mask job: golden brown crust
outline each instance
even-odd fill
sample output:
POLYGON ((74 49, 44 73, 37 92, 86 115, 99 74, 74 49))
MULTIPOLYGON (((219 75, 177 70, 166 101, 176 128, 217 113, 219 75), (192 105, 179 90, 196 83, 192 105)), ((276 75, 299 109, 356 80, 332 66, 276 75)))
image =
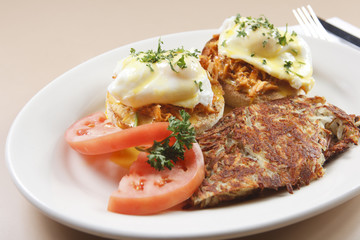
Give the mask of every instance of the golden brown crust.
POLYGON ((285 98, 238 108, 226 115, 212 128, 196 137, 203 151, 206 169, 205 178, 201 185, 191 198, 192 204, 201 207, 215 206, 222 202, 245 196, 255 191, 266 189, 275 189, 285 187, 291 194, 294 188, 309 184, 312 180, 322 177, 324 173, 323 163, 327 159, 348 149, 351 144, 358 144, 360 133, 355 124, 356 119, 354 115, 349 115, 333 105, 325 104, 325 99, 320 97, 309 98, 301 97, 285 98))
POLYGON ((255 103, 277 99, 278 99, 288 96, 295 96, 302 92, 302 90, 292 88, 287 81, 280 80, 253 66, 241 60, 229 58, 218 54, 218 41, 219 35, 214 35, 212 39, 207 42, 200 57, 200 62, 204 69, 206 69, 214 80, 218 80, 222 86, 225 94, 224 96, 226 104, 233 107, 246 106, 255 103))

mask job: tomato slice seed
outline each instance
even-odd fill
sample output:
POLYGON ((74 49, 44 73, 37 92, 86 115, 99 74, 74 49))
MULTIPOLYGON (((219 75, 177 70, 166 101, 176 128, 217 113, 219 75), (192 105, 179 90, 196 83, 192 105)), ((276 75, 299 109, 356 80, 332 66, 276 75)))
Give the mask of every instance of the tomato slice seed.
POLYGON ((140 181, 138 183, 134 182, 133 181, 133 186, 135 190, 139 191, 144 190, 145 181, 144 179, 140 179, 140 181))
POLYGON ((173 181, 173 180, 168 177, 168 176, 164 176, 160 179, 162 180, 156 181, 155 180, 154 185, 159 187, 163 187, 164 185, 173 181))
POLYGON ((79 136, 87 135, 88 134, 88 130, 86 129, 80 129, 76 131, 76 134, 79 136))
POLYGON ((106 121, 106 117, 102 116, 100 116, 98 120, 101 124, 102 123, 106 121))
POLYGON ((95 127, 95 123, 91 123, 87 124, 88 127, 93 128, 95 127))

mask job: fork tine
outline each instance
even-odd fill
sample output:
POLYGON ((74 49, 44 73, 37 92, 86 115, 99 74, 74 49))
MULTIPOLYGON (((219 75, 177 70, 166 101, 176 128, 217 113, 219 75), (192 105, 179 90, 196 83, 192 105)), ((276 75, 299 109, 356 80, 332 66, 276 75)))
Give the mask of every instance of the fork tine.
POLYGON ((311 36, 315 38, 319 38, 323 40, 327 40, 330 41, 329 35, 320 22, 311 6, 307 5, 308 10, 303 6, 300 8, 295 9, 297 10, 292 10, 295 17, 303 29, 306 36, 311 36))
POLYGON ((303 19, 305 22, 305 23, 309 29, 312 35, 316 38, 320 37, 319 36, 316 30, 316 29, 313 24, 313 21, 310 15, 306 9, 304 8, 306 7, 301 7, 301 11, 303 12, 301 12, 303 15, 303 19))
POLYGON ((314 35, 314 32, 309 23, 303 12, 300 8, 297 8, 296 11, 299 16, 299 17, 301 20, 300 25, 301 23, 304 25, 302 25, 306 30, 309 34, 308 36, 317 37, 317 35, 314 35))
POLYGON ((305 35, 307 36, 311 36, 310 32, 308 31, 307 27, 306 27, 304 22, 297 12, 298 11, 295 11, 294 9, 292 10, 295 17, 302 28, 304 32, 305 35))
POLYGON ((321 34, 319 34, 321 39, 330 41, 329 35, 328 33, 322 25, 319 20, 314 11, 310 5, 307 5, 307 7, 313 20, 314 20, 317 27, 321 32, 321 34))

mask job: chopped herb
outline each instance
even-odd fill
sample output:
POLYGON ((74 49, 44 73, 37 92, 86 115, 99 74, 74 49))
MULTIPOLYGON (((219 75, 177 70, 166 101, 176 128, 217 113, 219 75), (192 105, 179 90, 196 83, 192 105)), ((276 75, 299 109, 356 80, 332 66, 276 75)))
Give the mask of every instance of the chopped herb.
POLYGON ((291 69, 289 68, 292 67, 293 63, 292 61, 285 61, 284 67, 287 69, 291 69))
POLYGON ((136 50, 133 48, 131 48, 130 51, 131 55, 135 55, 136 50))
POLYGON ((295 75, 301 78, 304 78, 304 76, 297 73, 293 71, 289 71, 291 72, 295 75))
POLYGON ((265 47, 268 42, 269 41, 265 40, 262 42, 263 48, 265 48, 265 47))
POLYGON ((245 30, 241 30, 240 32, 239 30, 237 36, 239 37, 243 37, 247 36, 247 32, 246 34, 245 30))
POLYGON ((293 64, 293 62, 291 61, 285 61, 284 68, 289 69, 290 69, 293 64))
POLYGON ((285 46, 287 44, 286 35, 282 36, 278 38, 278 42, 281 46, 285 46))
POLYGON ((287 45, 287 41, 286 37, 288 29, 287 31, 287 24, 286 26, 286 30, 283 36, 280 36, 278 39, 278 43, 282 46, 283 46, 287 45))
POLYGON ((186 51, 187 55, 197 58, 199 57, 197 56, 201 53, 198 49, 194 49, 193 52, 189 51, 186 51))
POLYGON ((224 40, 221 45, 221 46, 226 47, 227 46, 226 41, 227 40, 224 40))
POLYGON ((253 53, 249 56, 254 57, 255 55, 255 53, 253 53))
MULTIPOLYGON (((268 19, 262 16, 258 18, 246 17, 242 18, 239 13, 237 14, 234 21, 237 26, 238 26, 237 37, 244 37, 248 35, 246 31, 249 29, 253 30, 251 31, 256 31, 261 28, 265 29, 267 31, 260 33, 264 36, 268 35, 270 37, 277 39, 278 45, 279 43, 282 47, 288 44, 287 37, 286 39, 287 32, 287 28, 286 26, 286 31, 284 35, 281 35, 281 34, 278 29, 274 27, 274 25, 270 23, 268 19)), ((291 35, 293 37, 297 36, 297 34, 293 31, 291 35)), ((294 39, 293 38, 288 41, 294 41, 294 39)), ((263 42, 264 47, 266 43, 263 42)))
POLYGON ((169 61, 170 68, 175 72, 178 73, 175 69, 171 61, 169 61))
POLYGON ((266 59, 263 59, 262 64, 266 65, 267 63, 266 59))
POLYGON ((196 142, 195 137, 195 129, 191 125, 190 120, 189 122, 190 115, 183 110, 180 110, 180 113, 182 120, 177 119, 173 116, 169 118, 169 123, 168 130, 172 131, 171 135, 159 142, 155 140, 152 147, 145 149, 141 148, 137 148, 138 150, 143 151, 149 153, 147 162, 153 167, 157 170, 162 170, 166 168, 171 170, 175 163, 179 160, 184 160, 184 154, 187 149, 192 149, 192 144, 196 142), (175 142, 172 146, 170 143, 170 138, 175 138, 175 142))
POLYGON ((293 62, 291 61, 285 61, 284 65, 283 65, 286 70, 284 71, 288 74, 290 74, 291 73, 301 78, 303 78, 303 76, 297 73, 290 69, 293 65, 293 62))
POLYGON ((239 24, 240 22, 241 15, 239 14, 237 14, 235 20, 234 19, 235 24, 239 24))
POLYGON ((153 69, 151 64, 150 63, 146 63, 146 66, 149 67, 150 71, 153 72, 154 72, 154 69, 153 69))
POLYGON ((183 56, 179 59, 178 60, 176 63, 176 65, 180 67, 182 69, 186 68, 186 66, 187 68, 186 63, 184 59, 185 55, 181 55, 183 56))
POLYGON ((174 72, 177 72, 174 67, 173 62, 174 58, 179 54, 183 54, 175 63, 176 65, 182 69, 186 68, 187 66, 186 67, 185 57, 191 56, 197 58, 200 51, 196 49, 192 52, 189 51, 184 49, 183 47, 175 49, 169 50, 167 51, 161 48, 161 44, 163 44, 163 42, 159 38, 158 44, 157 51, 149 50, 145 52, 141 51, 136 53, 135 49, 133 48, 130 49, 130 53, 133 57, 137 57, 137 60, 146 64, 147 67, 149 67, 150 71, 153 72, 152 64, 165 60, 167 60, 171 68, 174 72))
POLYGON ((291 49, 292 52, 296 55, 298 55, 298 51, 295 49, 291 49))
POLYGON ((194 82, 198 87, 200 92, 202 92, 203 91, 202 86, 203 82, 201 81, 197 82, 195 79, 194 82))
POLYGON ((261 27, 262 26, 258 23, 251 25, 251 29, 254 31, 255 31, 261 27))

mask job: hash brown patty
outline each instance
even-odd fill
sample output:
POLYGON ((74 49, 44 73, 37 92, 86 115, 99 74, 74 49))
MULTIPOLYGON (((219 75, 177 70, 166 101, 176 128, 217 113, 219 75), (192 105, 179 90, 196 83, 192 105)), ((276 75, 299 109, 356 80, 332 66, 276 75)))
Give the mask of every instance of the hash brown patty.
POLYGON ((358 144, 360 133, 358 128, 359 118, 354 115, 349 115, 334 105, 327 104, 325 99, 321 97, 308 98, 304 96, 297 96, 236 108, 225 116, 212 128, 197 137, 204 155, 206 171, 204 180, 201 185, 191 198, 192 205, 201 208, 215 206, 220 203, 243 197, 263 189, 278 189, 284 187, 291 193, 297 188, 323 176, 325 171, 323 165, 326 160, 346 150, 353 144, 358 144))

